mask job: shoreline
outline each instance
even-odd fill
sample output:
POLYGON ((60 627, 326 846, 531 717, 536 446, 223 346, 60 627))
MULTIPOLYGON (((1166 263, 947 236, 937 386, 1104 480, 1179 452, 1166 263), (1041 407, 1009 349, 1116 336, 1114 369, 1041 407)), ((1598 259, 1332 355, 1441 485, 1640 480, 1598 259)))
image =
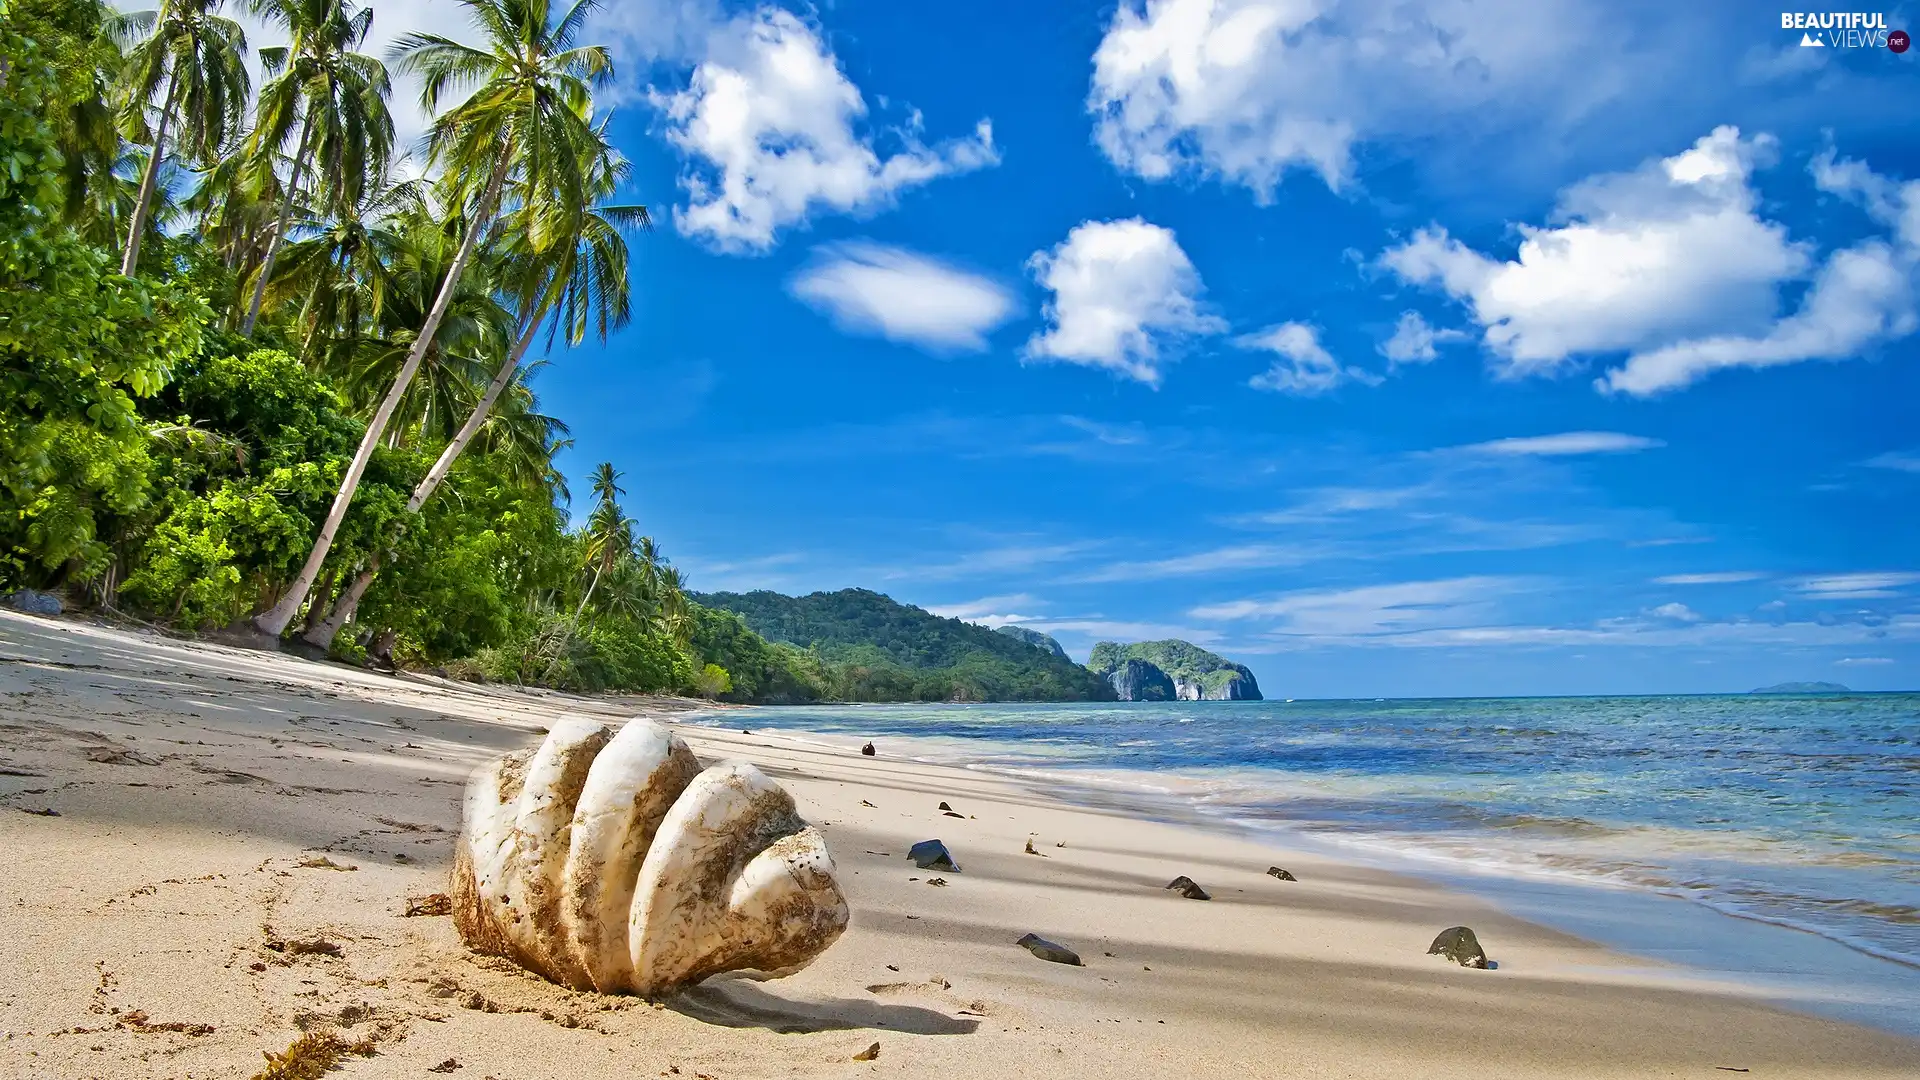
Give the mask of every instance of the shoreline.
POLYGON ((692 720, 691 703, 604 701, 393 676, 8 613, 0 618, 0 833, 14 870, 0 881, 0 930, 13 945, 0 968, 0 991, 1 1076, 245 1076, 304 1029, 328 1025, 374 1043, 378 1056, 344 1064, 341 1076, 415 1075, 450 1061, 470 1076, 802 1076, 1163 1076, 1174 1070, 1281 1076, 1545 1077, 1714 1076, 1731 1067, 1780 1077, 1907 1076, 1920 1043, 1852 1024, 1790 1012, 1510 914, 1474 896, 1313 851, 1070 804, 981 772, 793 744, 733 710, 720 727, 692 720), (443 890, 465 775, 490 756, 526 744, 563 711, 617 718, 643 710, 672 724, 704 760, 745 756, 788 789, 827 838, 855 916, 852 929, 811 968, 773 983, 718 978, 661 1006, 563 990, 465 951, 445 918, 403 916, 407 897, 443 890), (1473 972, 1424 954, 1435 932, 1457 923, 1474 927, 1500 970, 1473 972), (940 836, 965 868, 937 889, 902 856, 908 842, 940 836), (1085 968, 1046 964, 1011 944, 1028 930, 1080 950, 1085 968), (1194 876, 1215 899, 1186 901, 1161 888, 1175 874, 1194 876), (850 1056, 878 1040, 880 1060, 856 1066, 850 1056), (326 942, 339 950, 302 955, 288 943, 326 942), (1270 863, 1296 871, 1297 884, 1264 876, 1270 863), (945 799, 969 815, 956 821, 933 809, 945 799))
MULTIPOLYGON (((1086 780, 1072 777, 1070 769, 956 764, 939 753, 962 741, 888 734, 884 740, 916 761, 1000 778, 1039 795, 1087 809, 1113 809, 1125 799, 1128 812, 1170 825, 1238 837, 1409 877, 1480 898, 1541 926, 1569 933, 1687 983, 1715 986, 1805 1012, 1866 1025, 1904 1037, 1920 1039, 1920 966, 1812 928, 1727 909, 1694 897, 1560 871, 1464 864, 1444 855, 1424 859, 1405 849, 1370 847, 1365 834, 1344 837, 1306 832, 1279 819, 1256 820, 1206 812, 1185 794, 1164 786, 1147 790, 1145 776, 1116 781, 1108 771, 1086 780)), ((855 749, 863 739, 840 733, 782 727, 758 732, 843 751, 855 749)))

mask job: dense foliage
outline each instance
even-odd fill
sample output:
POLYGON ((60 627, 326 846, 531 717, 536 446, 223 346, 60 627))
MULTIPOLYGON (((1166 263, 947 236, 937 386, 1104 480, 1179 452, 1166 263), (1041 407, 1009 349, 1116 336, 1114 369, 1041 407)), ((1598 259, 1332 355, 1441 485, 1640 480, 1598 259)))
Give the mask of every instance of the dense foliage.
POLYGON ((188 632, 224 630, 326 651, 338 658, 570 689, 693 693, 736 701, 903 700, 1079 700, 1112 696, 1104 682, 1048 649, 856 591, 795 599, 760 593, 696 603, 661 550, 623 510, 619 473, 600 465, 582 517, 553 461, 568 440, 527 383, 534 345, 603 337, 629 319, 628 236, 651 225, 644 207, 617 203, 629 166, 609 144, 592 95, 612 74, 606 49, 577 40, 594 0, 464 0, 474 31, 463 38, 408 34, 387 59, 418 78, 434 122, 426 144, 427 180, 398 180, 386 62, 361 52, 372 16, 350 0, 249 0, 248 10, 284 30, 288 46, 254 50, 224 0, 164 0, 152 11, 120 13, 98 0, 12 0, 0 29, 0 590, 52 589, 78 604, 188 632))
POLYGON ((752 630, 772 642, 808 650, 829 698, 859 701, 1025 701, 1112 700, 1112 688, 1084 668, 1048 650, 958 619, 941 618, 868 590, 850 589, 795 598, 765 591, 708 594, 697 597, 699 603, 737 614, 752 630))
POLYGON ((396 182, 384 63, 358 52, 370 16, 346 0, 261 0, 254 9, 289 32, 290 47, 260 51, 261 92, 248 87, 246 38, 216 0, 169 0, 153 11, 119 15, 96 0, 15 0, 0 30, 0 591, 51 588, 73 602, 187 632, 261 625, 347 659, 444 669, 452 675, 590 690, 689 692, 743 699, 818 700, 828 685, 812 657, 762 641, 732 616, 693 606, 668 560, 620 507, 619 475, 608 465, 594 474, 592 511, 576 525, 554 460, 566 428, 541 412, 526 379, 536 339, 573 341, 620 326, 628 316, 625 233, 648 225, 644 208, 610 204, 627 166, 604 140, 590 91, 608 73, 604 51, 574 42, 584 9, 552 10, 546 0, 465 0, 490 46, 477 49, 425 34, 402 41, 395 58, 422 76, 442 109, 429 146, 440 180, 396 182))

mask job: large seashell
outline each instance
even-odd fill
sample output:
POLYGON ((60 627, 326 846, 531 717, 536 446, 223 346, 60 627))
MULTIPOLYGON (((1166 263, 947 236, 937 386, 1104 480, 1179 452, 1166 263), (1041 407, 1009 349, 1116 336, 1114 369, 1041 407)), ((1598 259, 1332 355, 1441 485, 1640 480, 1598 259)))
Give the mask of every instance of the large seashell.
POLYGON ((823 838, 800 818, 789 795, 747 762, 726 761, 704 771, 685 743, 645 717, 629 721, 618 732, 595 720, 570 716, 557 723, 537 749, 507 755, 476 773, 468 786, 451 890, 455 923, 464 940, 476 951, 506 957, 556 983, 582 990, 658 995, 725 971, 751 970, 773 978, 799 970, 821 953, 846 929, 850 915, 823 838))

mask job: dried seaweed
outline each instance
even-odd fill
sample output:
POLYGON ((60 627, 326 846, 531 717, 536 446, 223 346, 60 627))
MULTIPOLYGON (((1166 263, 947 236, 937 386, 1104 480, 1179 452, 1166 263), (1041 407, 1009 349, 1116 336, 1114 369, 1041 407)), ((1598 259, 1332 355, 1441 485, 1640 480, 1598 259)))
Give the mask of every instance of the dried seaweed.
POLYGON ((267 1064, 251 1080, 317 1080, 336 1067, 342 1058, 351 1054, 369 1058, 377 1052, 371 1039, 350 1043, 331 1030, 315 1030, 302 1035, 279 1054, 263 1052, 267 1064))

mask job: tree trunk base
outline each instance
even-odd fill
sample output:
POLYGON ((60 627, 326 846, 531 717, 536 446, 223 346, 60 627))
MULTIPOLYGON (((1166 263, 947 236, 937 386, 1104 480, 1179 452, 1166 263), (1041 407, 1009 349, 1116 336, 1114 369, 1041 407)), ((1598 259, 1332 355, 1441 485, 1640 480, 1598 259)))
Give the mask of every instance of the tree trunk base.
POLYGON ((282 651, 282 642, 280 638, 263 630, 250 618, 244 618, 226 626, 207 632, 205 638, 226 645, 260 651, 282 651))

